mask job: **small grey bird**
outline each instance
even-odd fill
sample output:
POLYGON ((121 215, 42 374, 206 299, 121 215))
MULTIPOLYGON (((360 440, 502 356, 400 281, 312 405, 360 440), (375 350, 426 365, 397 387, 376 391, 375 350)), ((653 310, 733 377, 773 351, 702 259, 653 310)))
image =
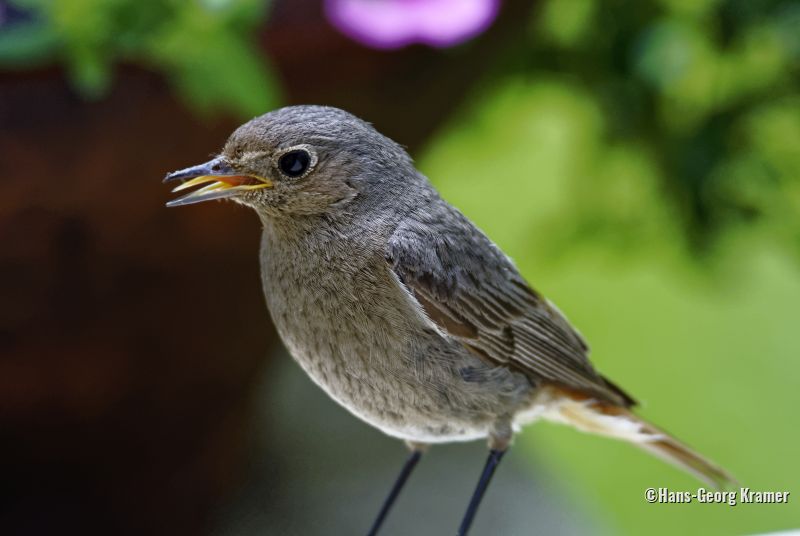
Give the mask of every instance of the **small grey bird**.
POLYGON ((541 418, 570 424, 582 430, 627 440, 686 469, 713 486, 726 487, 733 479, 722 469, 631 412, 634 399, 595 370, 588 358, 588 345, 555 306, 529 286, 507 256, 458 210, 443 200, 401 146, 379 133, 369 124, 344 111, 324 106, 291 106, 265 114, 242 125, 230 137, 220 155, 209 162, 168 174, 165 181, 182 181, 174 191, 205 185, 167 204, 174 207, 215 199, 230 199, 254 209, 264 225, 260 256, 264 294, 274 323, 288 350, 315 383, 352 413, 387 434, 404 440, 413 451, 368 534, 375 535, 427 444, 488 438, 490 454, 457 534, 466 534, 494 471, 519 427, 541 418))

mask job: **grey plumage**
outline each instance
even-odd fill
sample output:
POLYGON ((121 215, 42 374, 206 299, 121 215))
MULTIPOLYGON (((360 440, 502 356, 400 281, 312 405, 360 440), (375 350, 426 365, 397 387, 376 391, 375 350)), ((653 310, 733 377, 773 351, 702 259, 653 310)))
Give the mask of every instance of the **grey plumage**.
POLYGON ((530 288, 511 261, 493 243, 456 209, 437 197, 429 205, 421 207, 409 214, 389 239, 388 259, 402 282, 422 305, 428 315, 444 328, 446 335, 453 338, 494 366, 503 366, 522 372, 534 385, 549 382, 587 392, 613 403, 626 406, 634 404, 630 397, 604 380, 587 360, 588 346, 555 307, 530 288))
POLYGON ((232 135, 216 162, 232 169, 224 175, 214 174, 212 163, 174 173, 167 178, 217 182, 172 203, 185 204, 204 199, 226 197, 256 209, 264 228, 261 251, 263 289, 274 324, 291 354, 315 382, 350 411, 386 433, 415 444, 486 438, 494 448, 505 449, 517 427, 541 416, 570 423, 582 429, 626 439, 653 450, 715 484, 725 484, 728 474, 630 412, 633 399, 598 373, 588 360, 588 346, 563 315, 527 284, 510 259, 454 207, 448 204, 416 169, 403 148, 351 114, 329 107, 298 106, 279 109, 246 123, 232 135), (309 165, 296 177, 284 170, 298 168, 297 157, 309 165))

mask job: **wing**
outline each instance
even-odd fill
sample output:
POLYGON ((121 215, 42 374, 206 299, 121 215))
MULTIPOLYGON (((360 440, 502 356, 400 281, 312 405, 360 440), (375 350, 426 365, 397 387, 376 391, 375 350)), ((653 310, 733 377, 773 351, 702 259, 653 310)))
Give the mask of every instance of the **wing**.
POLYGON ((528 286, 507 256, 457 210, 440 201, 401 223, 389 240, 386 253, 387 262, 399 280, 415 298, 429 317, 446 336, 453 338, 487 362, 497 366, 506 366, 524 373, 536 384, 551 383, 622 406, 635 405, 633 399, 597 373, 588 361, 588 346, 554 306, 528 286))

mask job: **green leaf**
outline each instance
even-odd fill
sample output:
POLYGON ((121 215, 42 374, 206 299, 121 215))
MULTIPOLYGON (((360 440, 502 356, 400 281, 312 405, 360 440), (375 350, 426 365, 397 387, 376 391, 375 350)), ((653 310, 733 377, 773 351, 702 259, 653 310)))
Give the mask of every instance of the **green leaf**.
POLYGON ((42 65, 52 60, 55 56, 58 39, 52 28, 44 24, 19 24, 4 29, 0 33, 0 68, 28 68, 42 65))

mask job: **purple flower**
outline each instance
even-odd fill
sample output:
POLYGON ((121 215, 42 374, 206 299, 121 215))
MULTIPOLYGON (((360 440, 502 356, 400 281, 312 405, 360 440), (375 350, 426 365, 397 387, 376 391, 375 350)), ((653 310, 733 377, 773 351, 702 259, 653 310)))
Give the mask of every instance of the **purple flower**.
POLYGON ((325 11, 330 22, 344 34, 368 46, 384 49, 398 48, 414 43, 423 43, 437 47, 446 47, 460 43, 481 33, 494 21, 499 8, 499 0, 325 0, 325 11))

